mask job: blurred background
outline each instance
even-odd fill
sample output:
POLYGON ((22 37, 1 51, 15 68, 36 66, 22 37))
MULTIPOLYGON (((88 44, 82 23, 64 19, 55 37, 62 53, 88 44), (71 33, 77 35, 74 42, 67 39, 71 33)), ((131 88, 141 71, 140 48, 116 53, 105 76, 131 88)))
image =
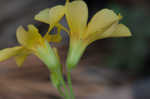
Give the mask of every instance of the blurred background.
MULTIPOLYGON (((78 67, 72 72, 73 84, 74 88, 77 99, 142 99, 150 99, 150 66, 149 68, 150 60, 150 52, 149 48, 150 34, 150 0, 83 0, 88 4, 89 10, 89 20, 98 11, 103 8, 109 8, 122 15, 124 19, 120 22, 127 25, 131 29, 133 36, 129 38, 117 38, 100 40, 95 42, 89 46, 81 60, 78 67)), ((33 99, 61 99, 56 90, 49 81, 49 73, 43 63, 38 59, 34 56, 31 55, 25 62, 22 68, 18 68, 13 60, 13 59, 0 63, 0 99, 26 99, 24 98, 33 99)), ((16 38, 16 28, 20 25, 25 26, 32 23, 36 25, 40 30, 41 34, 45 34, 48 25, 34 21, 33 18, 39 11, 45 8, 52 7, 59 4, 64 4, 66 0, 0 0, 0 49, 13 46, 18 45, 16 38)), ((68 37, 66 33, 62 31, 62 36, 64 36, 63 42, 57 45, 59 49, 59 53, 62 59, 62 63, 64 64, 67 52, 68 46, 68 37)), ((65 26, 67 26, 65 19, 64 18, 60 21, 65 26)))

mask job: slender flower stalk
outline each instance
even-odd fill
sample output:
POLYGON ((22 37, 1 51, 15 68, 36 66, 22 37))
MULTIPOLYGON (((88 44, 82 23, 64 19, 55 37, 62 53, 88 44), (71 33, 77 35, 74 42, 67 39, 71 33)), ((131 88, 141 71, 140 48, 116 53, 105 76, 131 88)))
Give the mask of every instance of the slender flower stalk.
POLYGON ((71 99, 75 99, 75 98, 72 86, 71 75, 71 71, 69 70, 68 69, 67 74, 68 84, 70 92, 71 96, 70 94, 71 98, 71 99))

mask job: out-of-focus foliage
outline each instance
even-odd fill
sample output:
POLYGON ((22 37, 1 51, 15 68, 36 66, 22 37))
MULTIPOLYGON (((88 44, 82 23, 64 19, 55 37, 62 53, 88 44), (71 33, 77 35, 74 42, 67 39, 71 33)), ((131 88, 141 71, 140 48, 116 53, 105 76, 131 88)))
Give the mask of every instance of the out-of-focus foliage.
POLYGON ((131 71, 131 73, 140 73, 146 70, 148 70, 148 64, 147 64, 149 56, 149 49, 150 27, 150 14, 148 14, 148 12, 146 8, 138 6, 134 7, 129 7, 129 8, 115 4, 112 4, 108 6, 110 8, 117 12, 120 12, 122 16, 124 16, 122 23, 126 24, 131 30, 133 36, 129 38, 123 38, 113 39, 112 41, 112 45, 113 49, 112 54, 109 59, 109 66, 125 70, 131 71))

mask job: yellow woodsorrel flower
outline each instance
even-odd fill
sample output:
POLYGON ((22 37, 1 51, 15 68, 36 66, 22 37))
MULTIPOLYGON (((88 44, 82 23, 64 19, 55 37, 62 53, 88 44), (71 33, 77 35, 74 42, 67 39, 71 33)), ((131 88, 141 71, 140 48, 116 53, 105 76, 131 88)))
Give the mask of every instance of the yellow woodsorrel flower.
POLYGON ((124 25, 119 23, 121 16, 116 14, 111 10, 107 9, 103 9, 95 14, 87 26, 88 14, 88 8, 85 2, 81 0, 76 0, 66 5, 66 13, 65 11, 67 21, 70 28, 70 32, 69 34, 70 40, 70 44, 69 51, 67 59, 67 65, 70 69, 76 66, 79 60, 87 46, 93 42, 97 40, 106 38, 115 37, 127 37, 131 36, 131 33, 129 29, 124 25))
POLYGON ((50 38, 48 39, 44 39, 40 34, 37 28, 33 25, 28 25, 28 29, 27 31, 21 26, 18 27, 16 35, 17 37, 18 42, 22 45, 20 46, 13 47, 11 48, 7 48, 0 51, 0 62, 8 59, 12 57, 14 57, 18 66, 21 66, 28 55, 33 54, 37 56, 47 65, 49 69, 53 69, 58 67, 59 66, 60 66, 58 59, 55 53, 52 49, 47 41, 56 42, 58 42, 60 40, 60 36, 56 36, 59 34, 53 35, 49 35, 50 38), (52 38, 54 37, 55 39, 52 38))

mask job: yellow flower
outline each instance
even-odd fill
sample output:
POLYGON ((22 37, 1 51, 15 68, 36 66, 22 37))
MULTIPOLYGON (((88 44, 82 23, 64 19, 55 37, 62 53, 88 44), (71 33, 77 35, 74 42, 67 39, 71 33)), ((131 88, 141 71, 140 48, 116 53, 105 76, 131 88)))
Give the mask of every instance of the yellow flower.
POLYGON ((70 40, 70 44, 69 51, 67 59, 67 64, 68 68, 71 68, 75 67, 83 53, 87 46, 93 42, 97 40, 106 38, 115 37, 126 37, 131 36, 131 33, 129 29, 124 25, 119 23, 120 19, 122 18, 121 16, 116 14, 111 10, 107 9, 103 9, 95 14, 89 23, 87 25, 88 15, 88 8, 85 2, 81 0, 77 0, 67 4, 66 7, 66 13, 65 11, 67 21, 70 28, 70 32, 69 34, 70 40))
POLYGON ((60 40, 60 36, 59 34, 53 35, 49 35, 49 38, 46 39, 41 36, 37 28, 33 25, 28 25, 28 29, 27 31, 21 26, 18 27, 16 35, 17 37, 18 42, 22 45, 20 46, 13 47, 11 48, 7 48, 0 51, 0 62, 3 61, 4 61, 12 57, 14 57, 18 66, 21 66, 28 55, 33 54, 37 56, 47 65, 48 65, 48 68, 53 68, 51 67, 59 64, 57 57, 49 45, 47 41, 56 42, 58 42, 60 40), (51 39, 54 37, 56 39, 51 39))

